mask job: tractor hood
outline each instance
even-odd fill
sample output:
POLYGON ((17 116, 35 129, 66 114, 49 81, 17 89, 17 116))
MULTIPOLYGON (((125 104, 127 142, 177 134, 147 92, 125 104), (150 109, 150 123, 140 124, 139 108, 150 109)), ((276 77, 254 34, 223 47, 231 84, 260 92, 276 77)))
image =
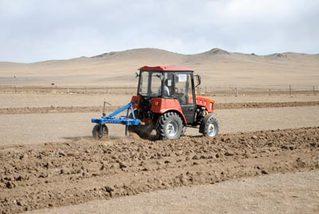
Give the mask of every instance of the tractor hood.
POLYGON ((199 106, 205 107, 209 113, 213 112, 214 108, 213 108, 215 101, 215 100, 209 97, 203 96, 196 96, 196 104, 199 106))

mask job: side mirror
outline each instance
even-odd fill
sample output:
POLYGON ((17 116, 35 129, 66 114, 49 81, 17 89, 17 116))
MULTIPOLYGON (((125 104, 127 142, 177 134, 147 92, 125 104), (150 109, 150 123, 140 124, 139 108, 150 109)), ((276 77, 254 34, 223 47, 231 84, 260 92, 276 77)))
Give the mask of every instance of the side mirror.
POLYGON ((198 75, 194 75, 196 81, 195 86, 196 87, 198 87, 201 83, 201 77, 198 75))
POLYGON ((140 76, 138 72, 135 72, 135 78, 138 78, 140 76))

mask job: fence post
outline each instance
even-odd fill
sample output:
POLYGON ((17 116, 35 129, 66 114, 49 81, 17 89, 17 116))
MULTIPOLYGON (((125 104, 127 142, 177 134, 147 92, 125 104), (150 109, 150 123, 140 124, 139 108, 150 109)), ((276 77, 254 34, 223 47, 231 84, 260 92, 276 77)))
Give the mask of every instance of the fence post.
POLYGON ((235 91, 235 97, 238 97, 238 88, 236 86, 235 91))
POLYGON ((292 95, 292 88, 290 84, 289 86, 289 93, 291 97, 292 95))
POLYGON ((17 93, 17 88, 16 75, 14 73, 14 92, 17 93))

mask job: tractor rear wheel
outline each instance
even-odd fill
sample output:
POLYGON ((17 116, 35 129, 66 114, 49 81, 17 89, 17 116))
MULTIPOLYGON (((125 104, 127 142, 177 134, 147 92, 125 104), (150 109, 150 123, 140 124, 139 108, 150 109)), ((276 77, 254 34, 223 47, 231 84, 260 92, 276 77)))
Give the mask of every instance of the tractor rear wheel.
POLYGON ((92 131, 93 138, 97 140, 103 140, 108 138, 108 129, 106 125, 96 124, 98 125, 95 125, 92 131))
POLYGON ((200 127, 199 132, 203 134, 205 136, 210 137, 214 137, 218 135, 219 129, 219 123, 217 119, 214 114, 207 114, 203 119, 200 125, 200 127))
POLYGON ((169 112, 160 116, 158 120, 156 128, 157 134, 159 139, 163 139, 163 140, 167 139, 171 140, 172 139, 176 139, 180 138, 181 135, 183 130, 183 122, 179 115, 177 113, 173 112, 169 112))

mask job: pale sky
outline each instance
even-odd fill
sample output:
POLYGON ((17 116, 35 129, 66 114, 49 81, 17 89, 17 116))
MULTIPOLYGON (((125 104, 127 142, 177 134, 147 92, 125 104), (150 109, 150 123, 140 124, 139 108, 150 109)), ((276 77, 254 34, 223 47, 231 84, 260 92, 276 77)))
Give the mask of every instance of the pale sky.
POLYGON ((262 54, 268 54, 288 51, 310 53, 319 53, 319 0, 161 0, 6 0, 0 0, 0 61, 31 62, 52 59, 62 59, 83 56, 92 56, 107 52, 136 48, 158 48, 186 54, 198 53, 217 47, 233 52, 240 52, 262 54))

